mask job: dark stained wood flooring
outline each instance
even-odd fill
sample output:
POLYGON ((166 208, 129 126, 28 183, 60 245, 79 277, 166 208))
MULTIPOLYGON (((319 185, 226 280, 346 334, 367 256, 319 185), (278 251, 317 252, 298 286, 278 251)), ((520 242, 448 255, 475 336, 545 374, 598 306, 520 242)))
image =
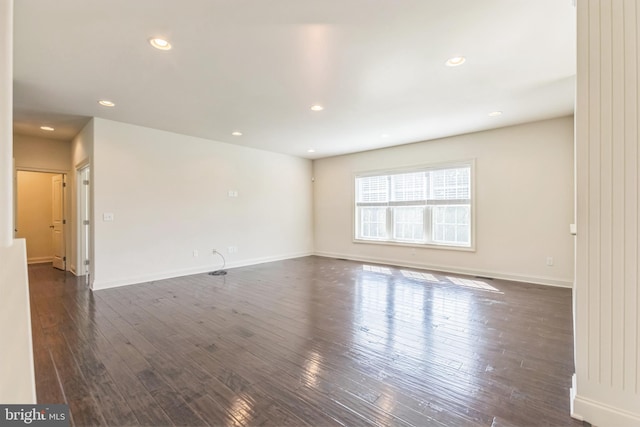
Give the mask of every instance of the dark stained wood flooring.
POLYGON ((569 416, 569 390, 573 368, 571 290, 496 280, 488 280, 318 257, 307 257, 229 270, 226 276, 197 275, 93 292, 87 290, 83 280, 43 264, 29 267, 38 403, 69 403, 73 425, 146 426, 182 425, 195 426, 581 426, 569 416))

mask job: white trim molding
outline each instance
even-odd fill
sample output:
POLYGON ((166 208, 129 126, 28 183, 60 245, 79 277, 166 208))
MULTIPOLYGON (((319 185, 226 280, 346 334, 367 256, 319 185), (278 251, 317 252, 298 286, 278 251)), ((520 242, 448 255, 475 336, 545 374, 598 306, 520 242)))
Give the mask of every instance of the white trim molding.
POLYGON ((28 264, 32 264, 49 263, 53 261, 53 257, 51 256, 47 256, 49 257, 36 257, 28 258, 27 262, 28 264))
POLYGON ((531 276, 514 273, 496 271, 470 268, 462 268, 457 266, 433 264, 410 262, 406 260, 386 258, 355 256, 351 254, 347 254, 324 252, 316 252, 315 255, 323 257, 345 259, 353 261, 374 263, 379 264, 384 264, 401 267, 429 270, 438 272, 476 276, 512 281, 567 288, 571 288, 573 284, 572 280, 559 280, 554 278, 531 276))
POLYGON ((597 426, 636 427, 640 425, 640 417, 636 414, 584 397, 577 395, 572 397, 571 407, 572 409, 571 416, 576 419, 583 421, 587 421, 592 424, 597 426))
MULTIPOLYGON (((205 273, 217 270, 222 267, 221 263, 217 263, 204 266, 200 266, 192 268, 168 271, 150 274, 128 277, 114 281, 101 281, 95 280, 90 288, 95 291, 118 287, 131 285, 173 278, 205 273)), ((235 268, 248 266, 271 262, 297 258, 313 255, 312 253, 295 253, 275 256, 256 258, 227 263, 225 269, 235 268)))

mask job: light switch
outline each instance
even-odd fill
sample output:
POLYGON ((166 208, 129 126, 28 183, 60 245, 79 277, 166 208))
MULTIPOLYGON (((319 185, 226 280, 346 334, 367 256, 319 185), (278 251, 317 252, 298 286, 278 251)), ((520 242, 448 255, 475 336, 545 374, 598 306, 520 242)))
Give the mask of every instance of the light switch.
POLYGON ((577 228, 576 224, 570 224, 570 234, 572 235, 576 235, 577 233, 577 228))
POLYGON ((114 221, 114 214, 112 213, 103 213, 103 221, 114 221))

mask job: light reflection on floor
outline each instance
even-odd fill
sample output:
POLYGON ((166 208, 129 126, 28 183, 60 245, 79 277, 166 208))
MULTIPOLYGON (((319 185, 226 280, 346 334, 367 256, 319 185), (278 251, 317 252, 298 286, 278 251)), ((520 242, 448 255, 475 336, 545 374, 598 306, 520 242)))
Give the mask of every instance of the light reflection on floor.
POLYGON ((378 273, 389 275, 392 275, 392 272, 390 268, 378 266, 367 265, 363 265, 363 271, 373 272, 378 273))
POLYGON ((475 295, 475 291, 487 291, 501 293, 498 289, 481 280, 461 278, 400 269, 400 275, 385 267, 363 265, 362 273, 356 278, 353 314, 354 323, 353 334, 354 343, 381 355, 386 354, 398 362, 393 364, 400 370, 415 374, 416 363, 403 363, 403 358, 421 361, 420 365, 426 372, 433 366, 455 370, 467 365, 475 364, 474 355, 477 349, 471 344, 475 341, 469 335, 475 295))
POLYGON ((321 368, 323 361, 322 356, 315 351, 311 351, 304 362, 303 380, 305 384, 310 387, 317 387, 319 382, 319 376, 321 368))
POLYGON ((418 279, 427 281, 432 282, 439 282, 438 278, 432 274, 420 272, 405 270, 401 270, 401 274, 405 277, 411 279, 418 279))
MULTIPOLYGON (((501 292, 501 291, 483 280, 450 276, 442 276, 438 277, 431 273, 407 270, 399 270, 402 276, 408 279, 434 283, 450 283, 458 286, 493 292, 501 292)), ((392 276, 393 272, 390 268, 382 266, 370 265, 364 264, 361 269, 365 272, 369 272, 382 274, 392 276)))
POLYGON ((488 284, 487 282, 479 280, 465 279, 456 277, 446 276, 446 279, 450 282, 456 285, 464 287, 476 289, 493 292, 503 293, 496 288, 488 284))
POLYGON ((247 423, 251 422, 253 416, 252 411, 252 406, 249 402, 239 395, 234 398, 233 404, 230 409, 230 413, 232 414, 234 418, 238 420, 242 423, 247 423))

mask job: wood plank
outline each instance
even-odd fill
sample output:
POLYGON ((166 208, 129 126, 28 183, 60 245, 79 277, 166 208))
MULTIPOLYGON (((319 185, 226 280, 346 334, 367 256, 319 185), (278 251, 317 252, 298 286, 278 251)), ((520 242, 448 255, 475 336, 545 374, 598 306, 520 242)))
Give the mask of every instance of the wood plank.
POLYGON ((39 399, 68 399, 75 425, 151 425, 396 426, 555 425, 582 425, 569 417, 569 390, 573 368, 571 290, 494 280, 483 289, 459 285, 478 279, 391 267, 371 268, 359 263, 315 257, 309 257, 229 270, 227 277, 197 275, 95 292, 88 291, 82 280, 44 265, 30 266, 34 346, 39 399))

